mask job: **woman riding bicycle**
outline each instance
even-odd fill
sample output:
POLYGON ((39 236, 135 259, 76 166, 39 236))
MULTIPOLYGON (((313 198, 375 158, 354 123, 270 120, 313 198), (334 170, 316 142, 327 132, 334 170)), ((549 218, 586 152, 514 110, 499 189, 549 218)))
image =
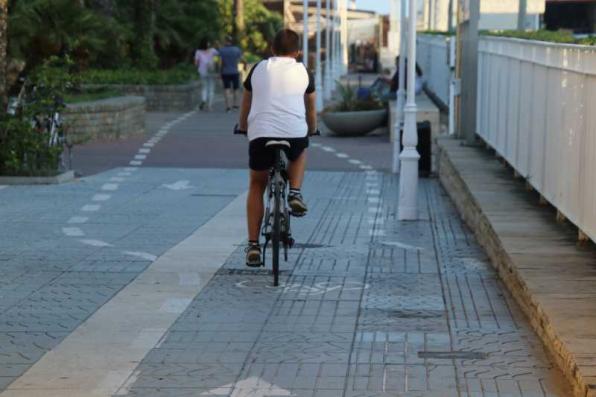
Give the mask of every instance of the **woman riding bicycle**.
POLYGON ((306 149, 309 144, 309 135, 313 135, 317 130, 316 97, 314 79, 303 64, 297 62, 300 52, 300 35, 289 29, 284 29, 277 33, 272 46, 273 57, 258 63, 252 68, 244 83, 244 91, 239 119, 239 129, 248 132, 249 148, 250 182, 247 203, 248 241, 246 264, 251 267, 260 266, 262 262, 259 234, 264 211, 264 193, 267 187, 268 173, 274 162, 274 154, 265 144, 272 139, 282 139, 290 143, 287 155, 289 161, 288 172, 290 191, 288 195, 288 204, 295 216, 303 216, 308 211, 300 190, 303 182, 306 163, 306 149))

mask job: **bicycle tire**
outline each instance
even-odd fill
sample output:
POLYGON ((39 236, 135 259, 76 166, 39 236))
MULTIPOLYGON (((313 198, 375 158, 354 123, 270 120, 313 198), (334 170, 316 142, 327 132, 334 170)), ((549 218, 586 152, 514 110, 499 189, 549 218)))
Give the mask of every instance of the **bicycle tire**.
POLYGON ((271 241, 272 245, 272 266, 274 282, 274 286, 279 286, 279 263, 281 239, 281 193, 279 184, 277 178, 275 178, 274 191, 274 201, 273 220, 271 241))

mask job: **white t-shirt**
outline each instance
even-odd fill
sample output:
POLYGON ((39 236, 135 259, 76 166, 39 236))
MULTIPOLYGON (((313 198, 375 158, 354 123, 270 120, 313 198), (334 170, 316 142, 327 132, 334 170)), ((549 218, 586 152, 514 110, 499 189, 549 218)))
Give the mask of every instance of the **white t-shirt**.
POLYGON ((195 53, 195 61, 198 65, 198 71, 201 76, 205 77, 216 72, 215 63, 215 58, 218 54, 217 50, 210 48, 205 50, 197 50, 195 53))
POLYGON ((259 138, 301 138, 306 137, 308 130, 306 119, 305 94, 315 92, 314 80, 303 64, 290 57, 273 57, 258 63, 253 67, 244 83, 245 89, 252 92, 252 103, 248 119, 248 139, 253 140, 259 138))

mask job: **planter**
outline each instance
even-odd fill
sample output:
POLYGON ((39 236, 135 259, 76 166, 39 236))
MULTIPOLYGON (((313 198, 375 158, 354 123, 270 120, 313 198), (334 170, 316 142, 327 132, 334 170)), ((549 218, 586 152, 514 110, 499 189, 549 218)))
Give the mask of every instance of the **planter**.
POLYGON ((0 176, 0 185, 42 185, 59 184, 69 182, 75 179, 75 175, 73 171, 66 171, 66 172, 53 176, 0 176))
POLYGON ((387 109, 380 109, 380 110, 345 112, 326 112, 322 114, 322 120, 329 129, 339 136, 362 136, 371 132, 385 123, 387 118, 387 109))

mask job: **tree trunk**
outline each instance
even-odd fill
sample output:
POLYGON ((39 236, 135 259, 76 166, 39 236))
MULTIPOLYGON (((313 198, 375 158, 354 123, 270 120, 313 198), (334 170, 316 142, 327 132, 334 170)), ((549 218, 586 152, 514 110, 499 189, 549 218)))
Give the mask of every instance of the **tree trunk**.
POLYGON ((7 48, 8 34, 7 30, 8 26, 8 11, 7 0, 0 0, 0 106, 1 104, 0 112, 3 113, 7 103, 7 83, 6 79, 7 65, 7 48))
POLYGON ((135 39, 132 51, 136 65, 142 68, 150 69, 156 67, 158 62, 154 47, 155 13, 155 0, 134 0, 134 11, 135 39))
POLYGON ((245 28, 244 5, 244 0, 234 0, 234 6, 235 28, 235 37, 238 44, 244 35, 245 28))

